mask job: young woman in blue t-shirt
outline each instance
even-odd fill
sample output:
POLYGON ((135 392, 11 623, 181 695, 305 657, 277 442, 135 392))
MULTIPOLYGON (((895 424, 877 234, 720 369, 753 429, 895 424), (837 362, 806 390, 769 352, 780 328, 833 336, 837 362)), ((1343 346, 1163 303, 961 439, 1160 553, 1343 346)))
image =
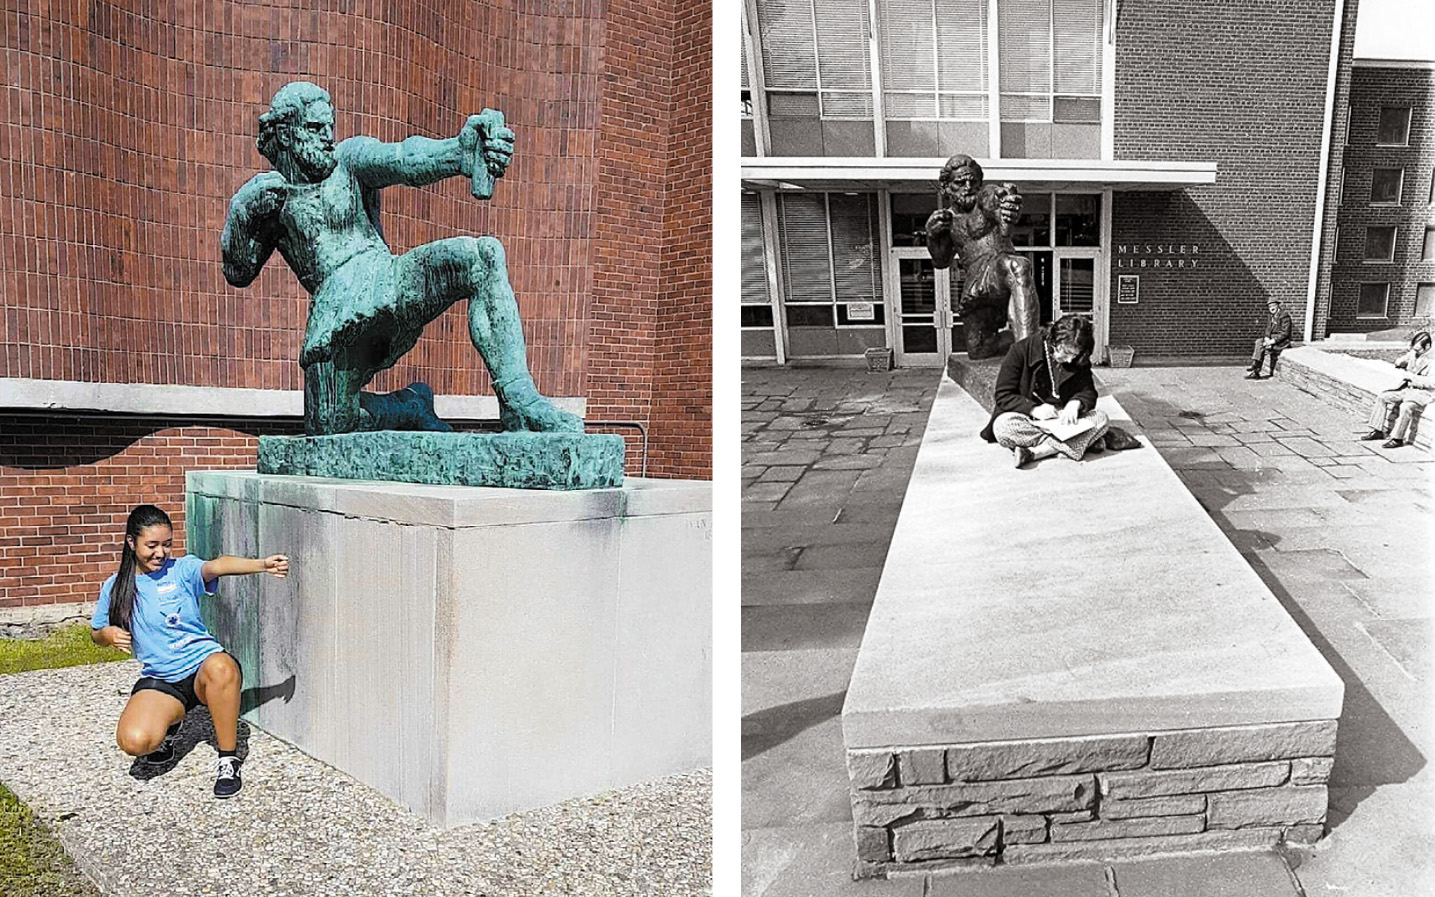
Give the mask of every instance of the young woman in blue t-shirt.
POLYGON ((119 720, 116 735, 118 746, 131 756, 143 756, 148 763, 164 764, 173 758, 173 740, 186 713, 202 702, 211 712, 219 755, 214 793, 217 798, 231 797, 242 788, 236 747, 242 673, 239 664, 209 633, 200 616, 199 595, 212 593, 219 576, 267 572, 280 578, 288 574, 288 558, 282 554, 259 559, 222 556, 208 561, 189 555, 173 558, 171 519, 156 506, 140 505, 129 514, 119 571, 104 582, 91 623, 93 641, 132 653, 142 662, 141 675, 119 720))

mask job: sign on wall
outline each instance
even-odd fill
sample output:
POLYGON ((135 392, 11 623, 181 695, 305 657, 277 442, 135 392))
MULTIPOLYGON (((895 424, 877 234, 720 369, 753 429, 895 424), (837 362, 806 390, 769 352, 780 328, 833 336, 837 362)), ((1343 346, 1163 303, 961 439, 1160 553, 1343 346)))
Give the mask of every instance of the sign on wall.
POLYGON ((1137 304, 1139 300, 1139 275, 1118 275, 1117 304, 1137 304))
POLYGON ((875 312, 874 303, 867 302, 847 303, 847 316, 849 321, 871 321, 875 319, 875 312))

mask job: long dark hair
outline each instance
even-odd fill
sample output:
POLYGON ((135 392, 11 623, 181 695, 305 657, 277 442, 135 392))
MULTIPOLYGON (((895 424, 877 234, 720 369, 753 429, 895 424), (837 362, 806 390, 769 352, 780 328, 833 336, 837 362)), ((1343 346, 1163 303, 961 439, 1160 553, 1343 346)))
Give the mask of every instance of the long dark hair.
POLYGON ((135 507, 128 516, 126 527, 126 539, 122 542, 120 565, 111 589, 109 609, 109 619, 111 624, 130 631, 134 603, 137 593, 135 578, 136 556, 130 544, 131 537, 137 540, 144 529, 157 524, 172 528, 172 523, 168 515, 156 506, 146 504, 135 507))

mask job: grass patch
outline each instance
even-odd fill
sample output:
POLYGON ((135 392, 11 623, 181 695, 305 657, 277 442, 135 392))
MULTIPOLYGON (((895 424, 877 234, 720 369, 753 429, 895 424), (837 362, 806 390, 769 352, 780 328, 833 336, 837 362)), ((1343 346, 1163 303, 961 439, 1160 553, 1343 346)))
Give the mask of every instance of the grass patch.
MULTIPOLYGON (((91 641, 89 625, 81 623, 57 629, 44 639, 0 639, 0 675, 39 669, 48 669, 128 659, 129 655, 117 649, 98 646, 91 641)), ((0 889, 0 894, 8 893, 0 889)))
POLYGON ((100 897, 100 893, 78 872, 58 841, 8 789, 0 784, 0 893, 12 897, 100 897))

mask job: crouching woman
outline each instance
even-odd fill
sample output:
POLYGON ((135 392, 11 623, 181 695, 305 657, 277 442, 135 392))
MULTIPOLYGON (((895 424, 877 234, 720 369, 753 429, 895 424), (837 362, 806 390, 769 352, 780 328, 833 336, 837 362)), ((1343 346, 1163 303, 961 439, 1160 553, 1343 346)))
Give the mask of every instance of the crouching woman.
POLYGON ((981 433, 982 438, 1011 450, 1018 469, 1035 460, 1060 455, 1077 461, 1088 451, 1103 451, 1109 423, 1106 413, 1096 409, 1097 394, 1090 364, 1094 341, 1091 321, 1079 315, 1066 315, 1029 337, 1013 343, 1002 364, 995 386, 993 416, 981 433))
POLYGON ((139 505, 129 514, 118 571, 103 583, 91 624, 93 642, 131 652, 142 664, 141 675, 117 724, 116 738, 119 748, 152 764, 165 764, 173 758, 173 740, 187 712, 204 703, 212 718, 219 758, 216 767, 215 798, 228 798, 240 790, 237 732, 242 674, 238 663, 208 631, 200 616, 199 596, 212 593, 219 576, 267 572, 280 578, 288 574, 289 560, 282 554, 256 559, 222 556, 209 561, 190 555, 173 557, 171 518, 153 505, 139 505))

